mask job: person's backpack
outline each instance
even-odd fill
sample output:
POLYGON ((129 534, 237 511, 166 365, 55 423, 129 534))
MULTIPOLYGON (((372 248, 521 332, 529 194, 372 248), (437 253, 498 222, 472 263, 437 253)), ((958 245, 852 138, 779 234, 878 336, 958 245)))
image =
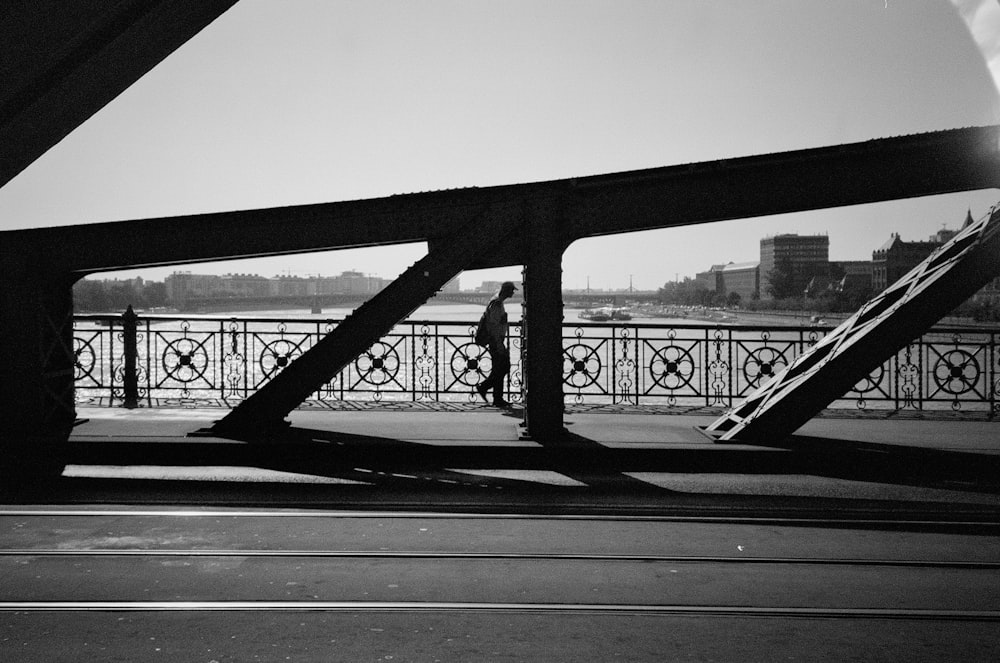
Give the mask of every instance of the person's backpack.
POLYGON ((474 343, 481 346, 486 347, 489 345, 489 333, 487 328, 486 315, 486 311, 484 311, 479 321, 475 332, 474 343))

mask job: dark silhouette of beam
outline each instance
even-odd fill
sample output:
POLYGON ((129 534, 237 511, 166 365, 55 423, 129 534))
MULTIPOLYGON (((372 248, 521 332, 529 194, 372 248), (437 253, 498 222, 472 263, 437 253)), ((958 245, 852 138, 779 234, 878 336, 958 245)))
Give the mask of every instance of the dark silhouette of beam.
POLYGON ((470 223, 447 242, 434 249, 406 270, 392 283, 356 310, 313 346, 283 369, 212 427, 213 434, 241 438, 266 438, 284 434, 287 427, 284 417, 332 379, 346 366, 392 330, 395 325, 424 303, 449 281, 461 272, 470 261, 504 243, 520 226, 521 214, 516 200, 507 207, 483 208, 470 223))
POLYGON ((89 0, 85 2, 66 2, 62 0, 33 0, 29 2, 10 1, 0 4, 0 183, 1 187, 229 8, 237 0, 89 0))
MULTIPOLYGON (((126 268, 275 255, 342 248, 428 241, 432 243, 450 236, 467 224, 484 205, 497 205, 514 196, 546 209, 546 200, 559 199, 567 215, 559 230, 565 245, 580 238, 594 236, 979 189, 1000 187, 1000 126, 934 132, 851 144, 547 182, 399 195, 384 198, 17 231, 29 241, 49 246, 50 264, 44 268, 81 273, 126 268)), ((526 247, 517 243, 466 268, 522 264, 526 247)), ((533 223, 551 223, 539 217, 533 223)))

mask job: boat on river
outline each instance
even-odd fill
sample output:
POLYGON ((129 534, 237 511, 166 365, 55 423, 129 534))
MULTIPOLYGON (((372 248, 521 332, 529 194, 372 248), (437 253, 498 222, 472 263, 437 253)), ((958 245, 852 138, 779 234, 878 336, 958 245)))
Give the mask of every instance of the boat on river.
POLYGON ((620 321, 627 321, 633 318, 626 308, 609 306, 593 309, 588 309, 581 312, 578 316, 582 319, 593 322, 620 321))

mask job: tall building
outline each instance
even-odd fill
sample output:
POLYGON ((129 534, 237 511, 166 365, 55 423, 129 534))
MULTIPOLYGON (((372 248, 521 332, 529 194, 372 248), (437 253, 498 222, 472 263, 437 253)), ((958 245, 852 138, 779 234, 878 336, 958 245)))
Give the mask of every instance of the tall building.
POLYGON ((773 287, 780 287, 776 280, 786 276, 789 282, 780 284, 783 296, 801 295, 814 276, 827 274, 829 269, 829 237, 825 235, 813 235, 782 234, 760 239, 760 284, 762 292, 770 294, 773 287))

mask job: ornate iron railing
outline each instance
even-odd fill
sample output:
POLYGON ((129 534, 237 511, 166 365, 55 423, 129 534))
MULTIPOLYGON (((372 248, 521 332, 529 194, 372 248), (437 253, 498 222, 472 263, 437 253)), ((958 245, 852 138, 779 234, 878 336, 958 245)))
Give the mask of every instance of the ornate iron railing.
MULTIPOLYGON (((113 404, 183 404, 209 400, 232 406, 245 398, 336 326, 338 320, 146 316, 77 315, 74 320, 77 401, 113 404), (135 348, 130 362, 126 349, 135 348)), ((567 403, 715 407, 731 407, 817 341, 829 330, 821 327, 778 327, 696 324, 586 323, 564 325, 563 388, 567 403)), ((328 404, 386 400, 475 402, 475 387, 489 372, 489 355, 473 342, 474 322, 412 320, 401 323, 312 396, 311 402, 328 404)), ((938 328, 911 343, 832 406, 841 408, 913 410, 942 409, 984 412, 991 416, 1000 410, 1000 329, 938 328)), ((521 327, 512 324, 512 367, 508 382, 509 400, 521 399, 521 327)))

